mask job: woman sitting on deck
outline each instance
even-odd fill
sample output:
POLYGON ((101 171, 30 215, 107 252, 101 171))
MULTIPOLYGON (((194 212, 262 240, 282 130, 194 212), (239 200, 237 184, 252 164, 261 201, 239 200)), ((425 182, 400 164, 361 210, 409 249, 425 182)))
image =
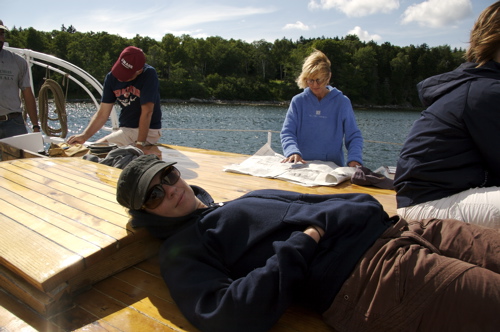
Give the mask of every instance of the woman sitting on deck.
POLYGON ((143 155, 130 162, 121 173, 117 187, 117 201, 129 210, 133 227, 147 227, 153 235, 165 239, 159 254, 162 275, 177 305, 192 324, 203 331, 265 331, 271 328, 293 302, 306 306, 322 314, 325 321, 337 331, 388 330, 422 331, 461 330, 494 331, 500 326, 500 258, 500 232, 452 220, 428 220, 410 224, 397 217, 389 218, 378 201, 366 194, 312 195, 276 190, 258 190, 223 204, 215 204, 209 194, 200 187, 189 186, 181 177, 173 162, 165 162, 152 155, 143 155))
POLYGON ((422 102, 427 108, 413 126, 401 151, 394 180, 397 196, 398 214, 409 221, 427 218, 452 218, 489 227, 500 229, 500 154, 495 143, 500 140, 500 0, 483 10, 471 32, 470 46, 466 54, 468 61, 453 71, 426 79, 418 85, 419 94, 422 102))

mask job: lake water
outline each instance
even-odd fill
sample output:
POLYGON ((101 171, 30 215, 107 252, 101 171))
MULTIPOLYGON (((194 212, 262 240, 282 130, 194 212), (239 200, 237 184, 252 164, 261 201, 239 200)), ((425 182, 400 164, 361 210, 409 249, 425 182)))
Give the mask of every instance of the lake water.
MULTIPOLYGON (((163 134, 161 143, 231 152, 251 155, 267 142, 268 131, 272 132, 271 146, 277 153, 282 153, 279 135, 287 110, 287 106, 261 106, 202 104, 177 104, 168 103, 162 104, 163 118, 163 134)), ((419 116, 420 112, 407 110, 355 110, 356 120, 365 140, 364 149, 364 165, 373 170, 381 166, 395 166, 400 149, 412 124, 419 116)), ((90 118, 96 110, 94 105, 90 103, 67 103, 68 121, 68 137, 73 134, 80 133, 87 125, 90 118)), ((108 133, 102 130, 90 139, 94 141, 108 133)))

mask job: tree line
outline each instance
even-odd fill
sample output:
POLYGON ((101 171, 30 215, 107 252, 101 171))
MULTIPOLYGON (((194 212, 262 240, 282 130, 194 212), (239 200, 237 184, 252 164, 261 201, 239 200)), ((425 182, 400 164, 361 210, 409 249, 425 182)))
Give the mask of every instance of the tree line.
MULTIPOLYGON (((102 82, 122 50, 131 44, 144 50, 147 56, 147 63, 156 68, 160 81, 161 98, 188 100, 192 98, 249 101, 262 101, 285 102, 301 91, 294 81, 300 73, 303 60, 314 48, 326 53, 332 63, 332 75, 331 84, 348 96, 355 105, 385 106, 392 105, 404 107, 411 106, 420 106, 415 84, 427 77, 452 70, 463 62, 465 49, 451 49, 448 45, 430 47, 426 44, 401 47, 387 43, 363 42, 355 35, 332 38, 301 38, 295 41, 284 38, 270 42, 263 40, 251 42, 232 39, 227 40, 217 36, 202 38, 194 38, 189 35, 176 36, 167 33, 160 41, 138 35, 133 38, 127 38, 102 32, 79 32, 72 26, 67 28, 63 25, 60 30, 48 32, 38 31, 33 28, 14 28, 7 33, 6 39, 11 47, 24 48, 53 55, 77 65, 102 82)), ((47 74, 43 68, 33 68, 35 89, 43 84, 43 77, 47 74)), ((78 87, 68 87, 70 96, 78 97, 78 87)))

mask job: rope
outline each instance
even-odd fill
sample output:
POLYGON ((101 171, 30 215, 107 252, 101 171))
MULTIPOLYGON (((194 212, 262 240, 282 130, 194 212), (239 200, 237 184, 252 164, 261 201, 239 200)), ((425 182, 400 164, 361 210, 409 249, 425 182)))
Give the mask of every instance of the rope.
POLYGON ((55 81, 51 79, 46 79, 40 90, 38 100, 39 98, 39 118, 43 132, 48 136, 65 138, 68 130, 67 121, 67 116, 65 106, 65 97, 59 84, 55 81), (55 109, 53 113, 57 116, 53 118, 49 116, 49 101, 48 92, 51 91, 54 97, 55 109), (60 125, 60 128, 51 128, 48 121, 58 121, 60 125))

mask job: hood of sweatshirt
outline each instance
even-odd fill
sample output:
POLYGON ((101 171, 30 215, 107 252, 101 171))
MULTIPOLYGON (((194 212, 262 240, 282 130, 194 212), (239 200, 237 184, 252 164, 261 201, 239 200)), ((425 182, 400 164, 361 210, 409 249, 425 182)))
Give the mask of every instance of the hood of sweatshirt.
POLYGON ((205 214, 222 205, 214 203, 213 199, 209 193, 200 187, 191 185, 190 187, 192 188, 197 198, 201 200, 208 208, 198 209, 188 215, 181 217, 164 217, 149 213, 142 210, 128 210, 131 217, 131 224, 133 228, 142 227, 147 228, 153 236, 160 238, 166 238, 177 231, 186 227, 197 221, 205 214))
MULTIPOLYGON (((342 92, 336 88, 329 85, 328 84, 325 88, 329 90, 329 93, 320 101, 324 102, 326 100, 330 100, 336 98, 337 96, 342 95, 342 92)), ((313 92, 309 87, 308 87, 304 89, 304 93, 314 100, 319 102, 313 92)))
POLYGON ((464 63, 454 70, 446 73, 430 77, 417 84, 417 88, 420 100, 425 108, 431 105, 437 100, 466 82, 482 78, 500 79, 500 63, 489 61, 483 66, 477 68, 477 64, 469 62, 464 63))

